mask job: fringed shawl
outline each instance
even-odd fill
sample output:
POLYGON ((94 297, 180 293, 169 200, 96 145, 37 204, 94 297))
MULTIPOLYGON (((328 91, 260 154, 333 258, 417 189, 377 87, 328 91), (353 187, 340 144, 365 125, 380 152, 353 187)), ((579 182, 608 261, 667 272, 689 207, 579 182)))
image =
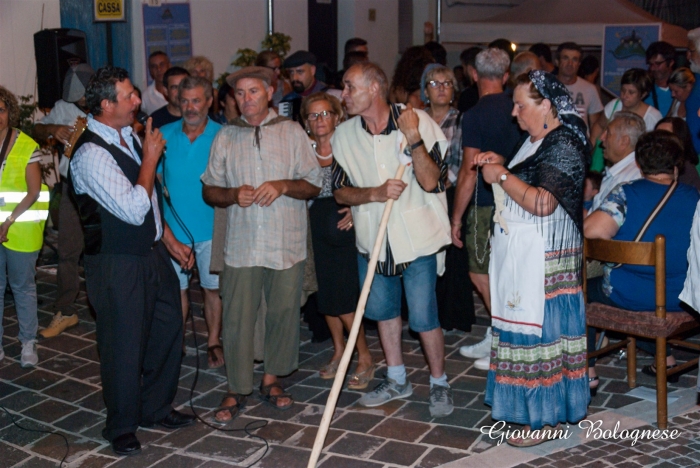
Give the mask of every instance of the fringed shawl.
MULTIPOLYGON (((583 194, 588 146, 568 126, 560 125, 545 136, 540 146, 533 155, 510 169, 511 173, 533 187, 540 187, 550 192, 568 215, 560 229, 554 229, 551 233, 551 245, 560 252, 571 249, 581 248, 583 240, 583 194)), ((508 196, 507 202, 512 210, 520 210, 523 216, 536 216, 528 213, 508 196)))

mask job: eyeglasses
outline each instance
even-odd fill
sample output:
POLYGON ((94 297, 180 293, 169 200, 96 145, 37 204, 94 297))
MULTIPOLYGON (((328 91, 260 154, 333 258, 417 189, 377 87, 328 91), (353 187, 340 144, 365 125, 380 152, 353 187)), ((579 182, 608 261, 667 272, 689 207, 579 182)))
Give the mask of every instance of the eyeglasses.
POLYGON ((307 116, 307 120, 312 121, 316 121, 319 117, 323 117, 325 119, 329 119, 331 115, 336 115, 336 113, 332 111, 324 110, 324 111, 317 113, 309 113, 307 116))
POLYGON ((449 89, 453 87, 453 85, 454 85, 452 81, 442 81, 442 82, 434 80, 432 80, 428 83, 431 88, 435 88, 442 87, 449 89))
POLYGON ((668 62, 668 60, 662 60, 658 61, 651 61, 647 62, 647 64, 649 67, 654 66, 660 66, 663 64, 668 62))
POLYGON ((281 68, 279 66, 275 67, 270 66, 266 66, 266 68, 268 68, 274 71, 276 71, 276 72, 281 70, 281 68))

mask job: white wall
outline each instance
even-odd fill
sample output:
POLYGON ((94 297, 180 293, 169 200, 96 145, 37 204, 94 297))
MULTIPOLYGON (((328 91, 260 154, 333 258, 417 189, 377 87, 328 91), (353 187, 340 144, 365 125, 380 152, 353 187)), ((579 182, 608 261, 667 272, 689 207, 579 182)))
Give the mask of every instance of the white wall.
POLYGON ((2 61, 0 68, 0 84, 17 95, 34 95, 36 79, 36 63, 34 53, 33 35, 42 29, 42 6, 44 10, 43 17, 43 28, 60 28, 60 11, 59 0, 0 0, 0 57, 2 61))
POLYGON ((338 61, 342 64, 345 42, 352 37, 359 37, 368 41, 369 55, 370 60, 382 67, 390 78, 398 57, 398 0, 339 0, 338 11, 338 61), (369 21, 369 8, 376 9, 376 21, 369 21))
MULTIPOLYGON (((193 55, 205 55, 213 62, 215 77, 230 69, 229 65, 236 57, 238 48, 250 48, 258 51, 267 31, 267 2, 263 0, 196 0, 190 2, 193 55)), ((305 0, 275 0, 273 21, 275 32, 281 32, 292 37, 291 52, 308 48, 308 24, 307 5, 305 0)), ((134 81, 145 87, 147 74, 143 31, 142 4, 148 0, 131 0, 132 4, 133 35, 134 81)))

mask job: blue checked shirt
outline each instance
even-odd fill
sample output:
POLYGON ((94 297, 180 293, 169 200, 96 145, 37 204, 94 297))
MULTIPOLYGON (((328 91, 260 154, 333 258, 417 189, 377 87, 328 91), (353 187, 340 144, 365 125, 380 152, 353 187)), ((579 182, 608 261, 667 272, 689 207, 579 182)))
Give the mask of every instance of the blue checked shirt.
MULTIPOLYGON (((133 185, 124 174, 115 160, 107 150, 92 143, 86 143, 79 148, 70 163, 73 182, 76 193, 88 195, 98 202, 102 207, 121 220, 131 225, 142 225, 146 216, 152 205, 156 226, 156 241, 160 239, 163 233, 156 189, 149 198, 145 188, 139 185, 133 185)), ((131 127, 122 128, 120 134, 112 128, 101 123, 88 116, 88 128, 107 142, 116 146, 140 165, 141 161, 134 147, 134 139, 138 138, 131 127), (128 148, 121 145, 119 134, 126 143, 128 148)))

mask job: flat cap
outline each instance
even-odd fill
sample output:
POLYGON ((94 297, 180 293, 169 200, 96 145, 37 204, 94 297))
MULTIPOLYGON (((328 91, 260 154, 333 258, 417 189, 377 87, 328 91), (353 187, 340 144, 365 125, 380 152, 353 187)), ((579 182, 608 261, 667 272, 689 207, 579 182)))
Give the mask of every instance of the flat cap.
POLYGON ((259 79, 265 82, 268 86, 271 85, 274 71, 266 67, 254 66, 247 66, 229 75, 226 79, 226 81, 231 88, 235 88, 237 81, 243 78, 250 78, 259 79))
POLYGON ((67 102, 72 103, 79 101, 85 94, 87 85, 94 74, 94 70, 87 63, 82 63, 70 68, 66 74, 63 85, 63 90, 62 99, 67 102))
POLYGON ((291 55, 284 60, 283 67, 286 68, 292 68, 300 66, 308 63, 309 64, 315 66, 317 62, 316 56, 312 53, 307 51, 300 50, 291 55))

